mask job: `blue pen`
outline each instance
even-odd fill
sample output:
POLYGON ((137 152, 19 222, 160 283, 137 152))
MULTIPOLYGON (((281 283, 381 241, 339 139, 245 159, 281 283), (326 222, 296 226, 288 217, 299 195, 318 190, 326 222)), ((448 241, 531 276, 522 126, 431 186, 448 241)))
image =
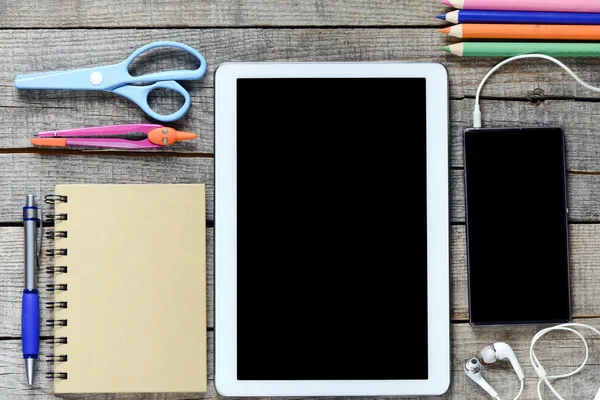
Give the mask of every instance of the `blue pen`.
POLYGON ((458 10, 443 14, 439 14, 436 18, 452 23, 512 23, 535 24, 546 24, 589 25, 600 24, 600 13, 562 12, 549 12, 503 11, 481 10, 458 10))
POLYGON ((41 225, 40 227, 39 243, 36 244, 38 227, 38 221, 41 224, 41 214, 36 205, 34 195, 27 195, 26 204, 23 208, 23 216, 25 239, 25 288, 22 299, 22 319, 21 323, 22 335, 22 349, 25 362, 27 381, 29 385, 33 385, 33 380, 36 362, 39 352, 40 330, 40 321, 39 298, 38 291, 36 287, 36 271, 39 264, 39 247, 41 247, 41 225))

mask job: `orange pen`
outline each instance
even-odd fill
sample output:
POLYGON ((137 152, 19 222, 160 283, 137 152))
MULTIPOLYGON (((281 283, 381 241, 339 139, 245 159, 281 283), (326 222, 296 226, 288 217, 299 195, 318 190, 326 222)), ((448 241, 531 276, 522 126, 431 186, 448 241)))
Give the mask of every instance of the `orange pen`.
POLYGON ((551 25, 529 24, 459 24, 448 27, 439 30, 439 32, 458 38, 469 39, 535 39, 558 40, 600 40, 600 25, 551 25))

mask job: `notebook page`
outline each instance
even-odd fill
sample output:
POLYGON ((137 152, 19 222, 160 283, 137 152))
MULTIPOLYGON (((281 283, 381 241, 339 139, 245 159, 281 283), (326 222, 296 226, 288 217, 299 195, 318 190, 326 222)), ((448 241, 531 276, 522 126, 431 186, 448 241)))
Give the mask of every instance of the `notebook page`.
POLYGON ((55 393, 172 392, 201 392, 206 390, 206 252, 205 185, 122 185, 56 185, 56 194, 68 197, 67 203, 56 203, 55 213, 67 213, 67 221, 56 221, 56 230, 67 230, 67 238, 56 239, 55 248, 67 248, 67 256, 55 256, 55 266, 66 265, 69 272, 55 275, 55 282, 68 284, 66 292, 55 292, 55 301, 67 301, 67 309, 55 309, 55 319, 67 319, 67 326, 55 328, 55 337, 67 337, 67 344, 55 344, 55 355, 66 354, 69 361, 55 364, 55 372, 67 372, 67 379, 55 380, 55 393))

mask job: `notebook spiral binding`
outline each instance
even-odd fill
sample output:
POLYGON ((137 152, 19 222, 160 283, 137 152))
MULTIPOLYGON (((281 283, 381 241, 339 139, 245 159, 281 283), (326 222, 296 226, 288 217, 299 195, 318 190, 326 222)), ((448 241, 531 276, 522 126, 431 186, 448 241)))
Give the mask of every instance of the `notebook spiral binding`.
MULTIPOLYGON (((44 237, 49 240, 54 240, 63 238, 67 238, 67 231, 55 229, 44 232, 44 237)), ((55 195, 48 195, 44 197, 44 203, 53 205, 57 203, 66 203, 68 200, 67 196, 55 195)), ((69 269, 64 265, 52 265, 45 267, 46 273, 53 275, 67 273, 69 269)), ((66 248, 45 249, 45 256, 53 258, 59 256, 66 256, 68 253, 66 248)), ((49 354, 45 360, 51 364, 68 361, 68 356, 65 354, 49 354)), ((68 308, 68 301, 49 301, 45 303, 47 309, 64 309, 68 308)), ((45 221, 50 222, 67 220, 67 213, 59 213, 53 214, 44 214, 45 221)), ((59 372, 51 370, 45 374, 46 378, 55 380, 58 379, 62 380, 67 379, 68 375, 66 372, 59 372)), ((55 283, 46 285, 46 291, 50 292, 67 291, 67 284, 60 284, 55 283)), ((46 326, 51 327, 63 327, 67 326, 67 319, 50 319, 46 321, 46 326)), ((56 345, 67 344, 68 340, 65 336, 57 336, 52 339, 52 343, 56 345)))
POLYGON ((48 319, 46 325, 46 326, 51 327, 63 326, 67 326, 67 320, 65 319, 48 319))
POLYGON ((54 362, 67 362, 68 360, 68 356, 66 355, 55 355, 51 354, 47 356, 46 361, 49 362, 53 363, 54 362))
POLYGON ((52 240, 56 238, 67 238, 67 232, 65 231, 59 231, 51 230, 53 231, 48 231, 44 233, 44 237, 49 240, 52 240))
POLYGON ((44 203, 52 205, 58 202, 62 202, 65 203, 68 201, 68 197, 67 196, 57 195, 46 195, 44 198, 44 203))
POLYGON ((46 308, 51 309, 66 309, 67 307, 67 302, 63 301, 59 301, 61 302, 46 302, 46 308))
POLYGON ((57 248, 59 249, 46 249, 45 252, 46 256, 49 257, 59 256, 63 256, 67 255, 67 249, 61 248, 57 248))
POLYGON ((60 373, 54 372, 47 372, 46 374, 46 378, 51 379, 67 379, 67 373, 63 372, 58 372, 60 373))
POLYGON ((52 292, 57 291, 67 291, 67 284, 47 284, 46 287, 46 291, 52 292))
POLYGON ((68 269, 67 270, 67 266, 46 266, 45 269, 46 273, 50 274, 63 273, 67 273, 68 269))
POLYGON ((45 222, 53 222, 57 220, 67 220, 67 214, 65 213, 60 213, 56 214, 44 214, 45 222))

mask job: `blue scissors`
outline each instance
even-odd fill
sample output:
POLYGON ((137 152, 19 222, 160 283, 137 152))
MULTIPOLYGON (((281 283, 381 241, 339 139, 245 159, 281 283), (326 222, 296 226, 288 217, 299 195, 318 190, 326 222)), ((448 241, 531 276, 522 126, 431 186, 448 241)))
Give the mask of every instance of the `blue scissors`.
POLYGON ((80 90, 101 90, 111 92, 125 97, 137 104, 146 114, 157 120, 167 122, 174 121, 184 116, 191 104, 190 94, 175 80, 194 80, 204 78, 207 68, 205 58, 196 50, 182 43, 167 41, 160 41, 145 45, 134 52, 126 59, 118 64, 66 71, 38 73, 17 76, 15 80, 15 87, 21 89, 57 89, 80 90), (173 47, 181 49, 191 54, 200 61, 200 66, 195 70, 181 70, 157 72, 139 76, 132 76, 129 72, 129 67, 138 56, 145 52, 160 47, 173 47), (169 89, 177 92, 183 96, 185 101, 182 107, 174 113, 167 115, 159 114, 152 110, 148 103, 148 94, 154 89, 169 89), (155 82, 149 85, 135 85, 144 82, 148 83, 155 82))

